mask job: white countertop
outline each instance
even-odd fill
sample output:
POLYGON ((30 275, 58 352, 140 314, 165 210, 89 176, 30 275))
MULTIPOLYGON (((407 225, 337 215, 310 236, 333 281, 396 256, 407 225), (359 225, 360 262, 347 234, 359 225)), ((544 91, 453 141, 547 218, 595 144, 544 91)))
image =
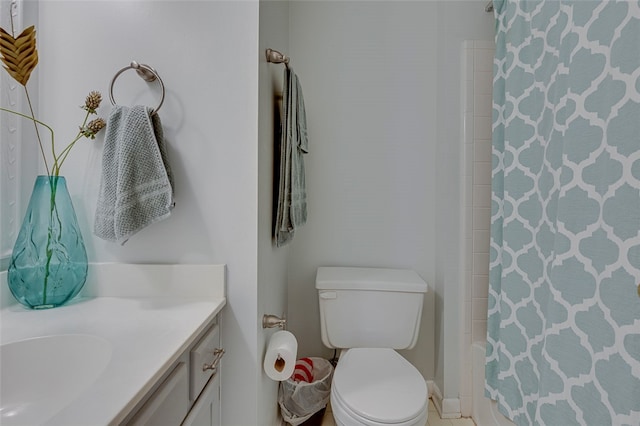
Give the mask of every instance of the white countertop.
MULTIPOLYGON (((0 345, 32 338, 53 335, 84 334, 100 337, 109 342, 112 352, 104 371, 80 396, 49 419, 47 425, 85 426, 119 424, 131 410, 221 310, 226 302, 224 295, 224 265, 199 265, 192 268, 186 265, 91 265, 91 273, 84 292, 66 306, 45 310, 32 311, 14 303, 8 303, 4 291, 0 319, 0 345)), ((6 287, 6 273, 1 273, 2 286, 6 287)))

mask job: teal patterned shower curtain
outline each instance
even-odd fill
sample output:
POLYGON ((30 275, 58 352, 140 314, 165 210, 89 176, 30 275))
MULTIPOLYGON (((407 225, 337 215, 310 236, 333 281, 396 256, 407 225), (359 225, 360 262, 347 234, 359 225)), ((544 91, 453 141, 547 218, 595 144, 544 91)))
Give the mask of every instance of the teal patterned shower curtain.
POLYGON ((640 1, 496 0, 496 54, 494 69, 492 214, 486 374, 486 395, 497 401, 500 411, 519 425, 640 425, 640 221, 640 1))

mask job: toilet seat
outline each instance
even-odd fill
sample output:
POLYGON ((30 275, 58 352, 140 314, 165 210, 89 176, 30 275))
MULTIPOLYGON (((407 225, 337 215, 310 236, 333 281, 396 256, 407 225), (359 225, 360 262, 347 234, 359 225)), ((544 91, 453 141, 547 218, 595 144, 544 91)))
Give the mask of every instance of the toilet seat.
POLYGON ((354 348, 346 351, 341 357, 334 373, 331 394, 332 409, 339 423, 346 425, 356 424, 361 425, 380 426, 395 425, 399 426, 422 425, 426 424, 428 396, 426 384, 418 370, 393 349, 381 348, 354 348))
POLYGON ((331 396, 331 408, 334 419, 337 426, 424 426, 427 422, 427 418, 428 412, 426 406, 419 416, 406 422, 394 423, 381 423, 359 417, 343 404, 339 398, 332 391, 331 396))

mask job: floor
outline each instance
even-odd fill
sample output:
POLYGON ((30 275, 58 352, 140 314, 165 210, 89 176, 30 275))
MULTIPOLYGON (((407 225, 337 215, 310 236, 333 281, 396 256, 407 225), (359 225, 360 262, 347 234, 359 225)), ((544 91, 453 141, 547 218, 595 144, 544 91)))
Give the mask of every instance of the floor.
MULTIPOLYGON (((429 410, 427 422, 425 426, 476 426, 472 419, 468 418, 450 419, 442 419, 440 418, 432 401, 429 399, 429 410)), ((319 416, 323 414, 322 412, 318 413, 318 417, 307 420, 303 425, 307 425, 332 426, 336 425, 331 412, 331 407, 329 403, 321 419, 319 416)))

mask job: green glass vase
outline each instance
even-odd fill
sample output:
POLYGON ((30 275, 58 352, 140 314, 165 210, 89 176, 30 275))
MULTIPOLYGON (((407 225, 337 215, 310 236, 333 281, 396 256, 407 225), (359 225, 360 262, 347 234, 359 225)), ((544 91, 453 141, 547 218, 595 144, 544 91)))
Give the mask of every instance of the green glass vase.
POLYGON ((87 254, 76 216, 64 177, 58 176, 37 176, 24 219, 14 246, 8 272, 8 285, 13 296, 24 306, 34 309, 43 309, 61 306, 76 296, 85 284, 88 270, 87 254))

